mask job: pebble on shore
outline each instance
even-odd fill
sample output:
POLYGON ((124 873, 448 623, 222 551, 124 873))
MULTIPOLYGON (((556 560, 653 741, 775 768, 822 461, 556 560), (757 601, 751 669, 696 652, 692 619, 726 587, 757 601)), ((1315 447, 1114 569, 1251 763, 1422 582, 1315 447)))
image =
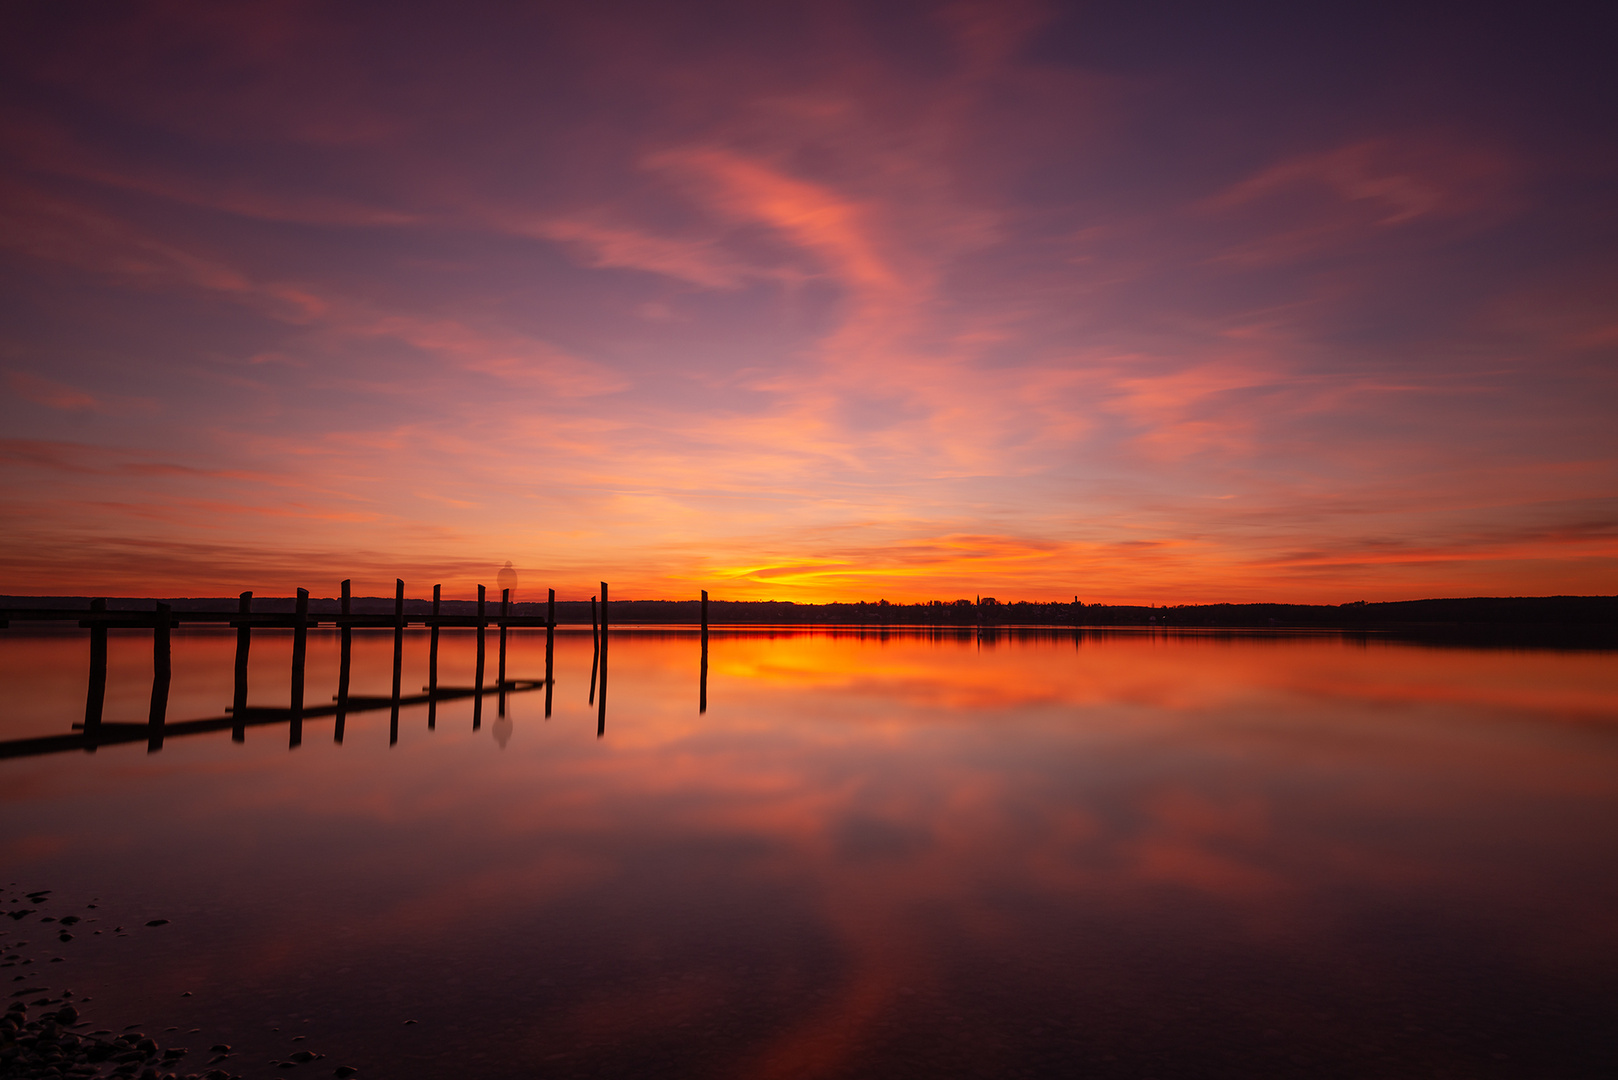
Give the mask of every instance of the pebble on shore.
MULTIPOLYGON (((28 985, 11 993, 13 998, 0 1015, 0 1080, 243 1080, 239 1075, 219 1066, 234 1055, 231 1044, 214 1043, 206 1071, 180 1075, 171 1070, 191 1051, 185 1047, 165 1047, 132 1024, 116 1037, 105 1027, 85 1034, 70 1028, 89 1029, 91 1021, 81 1021, 80 1007, 91 999, 63 989, 56 998, 48 986, 28 985)), ((54 923, 58 941, 65 943, 74 940, 68 929, 85 920, 78 916, 45 917, 38 921, 54 923)), ((5 967, 22 966, 35 962, 15 952, 29 943, 18 939, 0 947, 5 967)), ((290 1055, 289 1060, 270 1063, 281 1068, 295 1068, 324 1059, 326 1055, 302 1049, 290 1055)), ((37 907, 0 911, 17 921, 37 913, 37 907)), ((41 905, 50 895, 49 890, 25 894, 30 904, 41 905)), ((344 1064, 333 1071, 338 1078, 354 1077, 360 1070, 344 1064)), ((169 919, 148 920, 147 927, 167 926, 169 919)), ((113 930, 117 937, 127 936, 120 925, 113 930)), ((27 976, 17 975, 13 982, 24 982, 27 976)), ((52 957, 52 962, 65 962, 63 957, 52 957)), ((191 990, 180 996, 190 998, 191 990)))
MULTIPOLYGON (((170 1065, 188 1052, 183 1048, 160 1048, 156 1041, 135 1031, 110 1039, 65 1030, 79 1021, 79 1011, 70 1004, 57 1008, 48 1006, 36 1019, 29 1019, 28 1006, 15 999, 0 1018, 0 1078, 64 1077, 85 1080, 102 1076, 121 1077, 130 1080, 171 1080, 173 1073, 159 1074, 158 1065, 170 1065)), ((216 1068, 201 1074, 188 1074, 185 1080, 241 1080, 235 1074, 216 1068)))

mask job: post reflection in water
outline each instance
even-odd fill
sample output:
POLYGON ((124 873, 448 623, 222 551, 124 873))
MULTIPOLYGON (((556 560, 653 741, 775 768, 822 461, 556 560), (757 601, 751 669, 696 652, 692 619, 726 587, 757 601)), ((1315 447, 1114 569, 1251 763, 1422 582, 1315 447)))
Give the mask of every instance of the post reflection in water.
POLYGON ((440 629, 437 620, 441 613, 441 584, 434 584, 431 616, 433 620, 430 630, 430 636, 427 691, 428 695, 427 725, 430 731, 436 728, 438 697, 438 664, 440 629))
POLYGON ((556 621, 555 600, 555 589, 548 589, 545 665, 545 718, 549 720, 552 713, 554 682, 554 652, 556 621))
MULTIPOLYGON (((549 726, 513 696, 486 738, 468 731, 466 697, 403 703, 399 745, 389 751, 382 724, 394 643, 386 628, 352 633, 354 703, 345 745, 313 739, 291 760, 271 741, 173 735, 155 759, 130 744, 0 763, 7 879, 55 890, 53 903, 140 904, 171 921, 160 949, 84 934, 55 949, 101 1026, 200 1027, 262 1060, 289 1056, 287 1016, 311 1048, 374 1074, 490 1078, 587 1075, 1022 1076, 1601 1076, 1618 1049, 1610 1018, 1618 869, 1618 668, 1611 653, 1418 647, 1360 637, 994 630, 959 630, 779 633, 715 629, 724 691, 699 720, 688 711, 695 630, 622 628, 614 740, 599 740, 605 711, 564 692, 549 726), (436 703, 448 722, 431 732, 422 721, 436 703)), ((61 728, 81 710, 89 633, 0 637, 0 678, 15 689, 5 737, 61 728)), ((176 631, 169 708, 179 716, 216 714, 232 694, 233 633, 176 631)), ((605 669, 610 617, 595 629, 511 630, 510 669, 578 686, 605 669)), ((146 708, 150 631, 110 632, 104 713, 114 727, 146 708)), ((427 629, 405 633, 402 662, 412 679, 441 663, 449 687, 467 687, 476 669, 476 634, 447 629, 435 662, 427 629)), ((253 676, 281 695, 293 634, 258 631, 253 676)), ((323 694, 338 683, 342 636, 316 630, 308 636, 308 679, 323 694)))
POLYGON ((502 590, 501 609, 501 622, 499 630, 497 673, 498 706, 496 715, 504 717, 506 708, 506 666, 507 644, 507 625, 505 621, 510 615, 511 593, 509 588, 502 590))
POLYGON ((600 637, 596 606, 598 598, 591 596, 592 662, 588 703, 593 706, 595 702, 597 678, 598 678, 600 654, 600 637))
POLYGON ((474 684, 475 692, 473 699, 472 730, 477 731, 481 728, 482 696, 485 667, 485 621, 486 617, 485 598, 485 586, 479 584, 477 602, 476 651, 476 664, 474 684))
MULTIPOLYGON (((247 705, 249 663, 252 631, 250 626, 245 620, 238 624, 234 669, 233 702, 231 709, 235 722, 232 732, 233 741, 240 742, 245 741, 245 716, 247 705)), ((247 590, 239 595, 238 614, 242 616, 251 615, 253 593, 247 590)))
POLYGON ((394 615, 394 641, 390 712, 390 745, 397 744, 402 681, 402 654, 405 623, 404 614, 404 595, 405 585, 402 579, 396 579, 396 589, 394 615))
POLYGON ((159 602, 155 605, 156 611, 153 634, 153 674, 148 717, 148 753, 162 750, 164 740, 164 731, 172 676, 171 657, 171 632, 170 621, 166 617, 170 610, 169 604, 159 602))
MULTIPOLYGON (((352 629, 346 624, 340 628, 340 653, 338 687, 336 696, 337 706, 334 722, 333 742, 340 744, 344 741, 352 667, 352 629)), ((340 614, 346 617, 352 614, 351 580, 345 578, 341 583, 340 614)))
POLYGON ((607 700, 608 650, 610 637, 609 620, 609 603, 608 584, 600 581, 601 612, 597 651, 599 659, 598 711, 597 738, 604 737, 607 700))
POLYGON ((289 714, 289 749, 301 746, 304 705, 305 674, 307 650, 307 638, 308 590, 299 587, 295 607, 296 625, 293 631, 293 644, 289 714))

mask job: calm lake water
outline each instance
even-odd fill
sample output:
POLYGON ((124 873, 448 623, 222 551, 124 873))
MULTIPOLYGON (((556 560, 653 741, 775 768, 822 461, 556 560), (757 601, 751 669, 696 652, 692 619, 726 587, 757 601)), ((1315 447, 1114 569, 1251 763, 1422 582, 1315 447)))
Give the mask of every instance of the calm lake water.
MULTIPOLYGON (((135 1025, 181 1045, 233 1044, 244 1077, 327 1075, 341 1062, 369 1077, 1609 1077, 1618 1073, 1618 659, 1613 653, 1442 648, 1332 636, 1045 632, 992 638, 817 631, 712 635, 707 714, 698 715, 699 642, 694 632, 614 631, 605 735, 589 702, 592 643, 590 631, 558 633, 553 715, 539 692, 486 701, 479 731, 468 700, 404 710, 391 748, 388 710, 351 714, 340 746, 329 718, 306 720, 302 746, 289 752, 285 725, 182 738, 0 762, 0 885, 54 890, 38 914, 1 922, 5 985, 75 989, 96 1027, 135 1025), (72 912, 90 918, 68 944, 37 919, 72 912), (268 1065, 300 1046, 329 1056, 288 1073, 268 1065)), ((0 631, 3 738, 66 732, 82 716, 88 635, 0 631)), ((233 631, 175 631, 171 721, 221 715, 231 699, 233 631)), ((113 631, 106 719, 145 720, 150 686, 151 634, 113 631)), ((291 634, 254 634, 251 703, 284 705, 291 634)), ((354 694, 390 692, 392 632, 355 632, 354 694)), ((308 702, 328 702, 337 682, 337 632, 310 634, 308 702)), ((472 632, 444 632, 440 681, 472 682, 472 632)), ((513 632, 508 674, 544 676, 544 632, 513 632)), ((407 632, 405 692, 426 683, 427 633, 407 632)), ((179 1072, 204 1069, 196 1049, 179 1072)))

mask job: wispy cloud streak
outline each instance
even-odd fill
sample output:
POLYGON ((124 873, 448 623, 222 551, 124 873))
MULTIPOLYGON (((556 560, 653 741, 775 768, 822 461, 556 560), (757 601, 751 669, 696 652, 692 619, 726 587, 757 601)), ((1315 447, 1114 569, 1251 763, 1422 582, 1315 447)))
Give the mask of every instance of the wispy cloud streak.
MULTIPOLYGON (((1591 135, 1608 129, 1587 96, 1521 83, 1558 126, 1515 120, 1476 71, 1451 73, 1471 96, 1435 90, 1427 67, 1370 33, 1355 47, 1381 67, 1322 52, 1314 63, 1356 91, 1349 109, 1329 83, 1255 95, 1250 73, 1287 70, 1306 43, 1248 26, 1240 64, 1210 70, 1207 50, 1174 31, 1143 56, 1131 14, 1079 18, 1048 6, 959 4, 879 13, 792 5, 691 23, 650 7, 419 17, 381 29, 362 13, 251 5, 182 19, 177 8, 138 4, 86 25, 44 11, 8 15, 9 102, 0 114, 0 263, 15 299, 0 339, 10 589, 51 592, 66 578, 109 592, 235 589, 257 553, 281 590, 364 559, 475 579, 507 560, 575 592, 609 574, 625 595, 680 595, 710 582, 738 596, 833 598, 1354 599, 1449 593, 1610 592, 1618 587, 1618 447, 1612 438, 1614 222, 1599 198, 1618 166, 1591 135), (1374 68, 1400 92, 1358 86, 1374 68)), ((1440 40, 1417 19, 1406 41, 1440 40)))

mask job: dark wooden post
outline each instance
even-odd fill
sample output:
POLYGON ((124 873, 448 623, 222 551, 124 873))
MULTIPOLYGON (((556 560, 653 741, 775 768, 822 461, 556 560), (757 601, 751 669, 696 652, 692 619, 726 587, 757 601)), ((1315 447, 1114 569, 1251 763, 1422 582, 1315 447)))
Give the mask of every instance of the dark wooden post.
POLYGON ((482 691, 485 667, 485 611, 486 593, 485 586, 478 585, 476 648, 475 687, 473 709, 473 730, 479 730, 481 725, 482 691))
POLYGON ((153 680, 149 715, 148 753, 162 749, 167 705, 171 676, 170 625, 170 605, 158 602, 154 618, 154 657, 153 680))
POLYGON ((551 716, 554 679, 555 592, 553 588, 548 590, 547 619, 545 710, 545 716, 548 720, 551 716))
MULTIPOLYGON (((245 742, 245 717, 248 688, 248 669, 251 639, 251 628, 244 619, 237 627, 237 644, 235 660, 233 700, 232 712, 234 719, 232 741, 245 742)), ((253 595, 251 591, 240 593, 238 611, 241 616, 248 616, 251 612, 253 595)))
POLYGON ((438 621, 440 615, 441 595, 441 585, 435 584, 433 590, 432 620, 430 635, 428 702, 428 726, 430 730, 435 729, 436 719, 437 665, 440 627, 438 621))
POLYGON ((99 735, 103 715, 107 670, 107 628, 105 622, 95 616, 106 611, 106 599, 96 598, 91 601, 90 665, 83 732, 90 738, 85 749, 93 751, 95 747, 93 738, 99 735))
POLYGON ((341 581, 341 615, 343 619, 341 630, 339 684, 337 698, 337 709, 334 722, 334 743, 343 743, 345 733, 351 674, 351 650, 352 630, 347 620, 351 614, 351 579, 341 581))
POLYGON ((308 590, 298 587, 295 609, 291 685, 289 749, 301 745, 304 702, 305 667, 307 647, 308 590))
POLYGON ((393 659, 390 728, 390 746, 396 744, 400 706, 402 667, 402 649, 404 625, 404 583, 402 579, 396 579, 395 616, 395 627, 393 659))
POLYGON ((707 701, 708 662, 709 650, 708 609, 708 593, 705 589, 701 593, 701 646, 700 669, 699 714, 705 714, 707 701))
POLYGON ((592 657, 592 670, 588 703, 592 705, 595 703, 596 691, 600 657, 600 640, 596 607, 596 597, 591 597, 593 650, 592 657))
POLYGON ((607 693, 608 656, 610 635, 609 610, 609 588, 607 582, 601 582, 601 624, 599 652, 600 656, 600 669, 598 707, 598 739, 604 735, 607 693))
POLYGON ((510 614, 510 589, 502 589, 501 618, 499 634, 498 671, 498 713, 502 718, 505 714, 506 700, 506 674, 507 620, 510 614))

